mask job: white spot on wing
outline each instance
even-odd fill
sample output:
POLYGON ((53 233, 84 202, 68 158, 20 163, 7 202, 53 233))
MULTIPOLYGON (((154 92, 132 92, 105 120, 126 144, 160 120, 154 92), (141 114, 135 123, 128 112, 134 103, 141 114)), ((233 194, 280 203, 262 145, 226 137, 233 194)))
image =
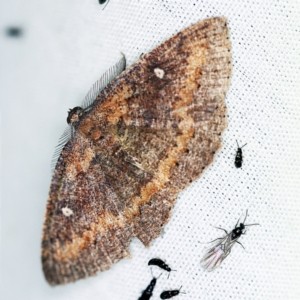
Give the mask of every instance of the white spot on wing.
POLYGON ((162 79, 164 75, 165 72, 163 72, 165 71, 159 68, 155 68, 154 71, 155 75, 159 78, 162 79))
POLYGON ((72 215, 73 213, 73 212, 70 208, 66 207, 62 208, 62 211, 64 215, 68 217, 72 215))

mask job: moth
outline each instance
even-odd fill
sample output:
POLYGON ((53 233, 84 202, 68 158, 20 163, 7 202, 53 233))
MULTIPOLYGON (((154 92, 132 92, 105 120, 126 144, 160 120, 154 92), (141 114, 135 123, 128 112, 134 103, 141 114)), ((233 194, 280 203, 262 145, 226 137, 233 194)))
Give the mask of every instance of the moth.
POLYGON ((121 259, 130 257, 129 246, 132 237, 137 237, 146 247, 150 246, 152 240, 160 236, 162 228, 169 220, 178 193, 191 184, 213 161, 215 153, 221 148, 222 133, 227 126, 226 117, 225 95, 230 83, 231 61, 229 34, 226 18, 218 17, 198 22, 180 32, 141 58, 129 68, 125 69, 125 58, 94 85, 83 104, 70 110, 68 116, 68 127, 61 138, 53 162, 53 174, 48 199, 42 237, 42 264, 46 279, 52 285, 64 284, 95 275, 100 271, 106 270, 121 259))
POLYGON ((215 227, 222 230, 226 233, 226 235, 211 242, 214 243, 212 247, 208 249, 208 250, 204 256, 201 261, 201 266, 208 271, 212 271, 217 268, 230 253, 233 246, 237 243, 244 247, 238 240, 240 237, 246 233, 246 226, 260 225, 256 223, 254 224, 245 224, 246 219, 248 214, 248 210, 247 209, 245 218, 243 222, 238 226, 239 220, 232 231, 228 233, 224 228, 215 227))

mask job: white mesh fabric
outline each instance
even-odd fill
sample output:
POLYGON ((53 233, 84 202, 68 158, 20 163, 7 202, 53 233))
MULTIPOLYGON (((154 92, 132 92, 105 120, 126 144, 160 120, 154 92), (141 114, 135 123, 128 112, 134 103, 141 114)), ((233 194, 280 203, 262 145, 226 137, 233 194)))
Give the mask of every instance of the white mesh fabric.
MULTIPOLYGON (((166 271, 159 278, 152 299, 158 299, 162 290, 182 288, 186 293, 175 299, 273 299, 300 299, 299 277, 300 273, 299 248, 299 201, 300 187, 299 180, 300 62, 300 1, 174 1, 131 1, 111 0, 103 11, 97 0, 41 1, 6 1, 0 4, 0 29, 12 24, 21 25, 25 32, 21 39, 10 39, 2 34, 0 53, 1 66, 0 81, 1 115, 1 167, 2 175, 1 224, 2 228, 1 263, 1 299, 90 299, 136 300, 152 279, 147 262, 154 257, 163 258, 176 272, 172 272, 168 280, 166 271), (51 179, 50 164, 55 145, 66 126, 67 110, 80 104, 89 89, 105 70, 120 60, 123 51, 129 65, 177 32, 202 19, 219 15, 227 17, 231 34, 233 69, 230 88, 226 100, 228 111, 228 127, 223 136, 223 148, 217 154, 214 162, 201 178, 195 182, 178 197, 174 212, 161 237, 155 240, 149 249, 145 249, 139 240, 133 239, 130 248, 132 259, 123 260, 98 276, 60 287, 52 288, 44 281, 40 260, 40 237, 47 195, 51 179), (209 273, 200 268, 200 262, 206 242, 222 236, 223 232, 210 225, 232 230, 239 216, 249 208, 247 223, 260 223, 262 226, 252 226, 240 240, 248 252, 235 244, 231 254, 216 271, 209 273), (248 143, 243 149, 244 161, 242 169, 236 169, 233 164, 236 148, 236 139, 240 145, 248 143)), ((153 268, 153 275, 157 276, 163 271, 153 268)))

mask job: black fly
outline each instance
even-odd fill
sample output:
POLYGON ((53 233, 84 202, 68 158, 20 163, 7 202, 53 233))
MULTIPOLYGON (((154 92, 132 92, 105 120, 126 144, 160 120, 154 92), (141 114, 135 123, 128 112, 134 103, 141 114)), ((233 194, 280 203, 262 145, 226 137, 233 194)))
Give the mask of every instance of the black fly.
MULTIPOLYGON (((154 265, 159 267, 164 270, 168 271, 167 272, 175 271, 177 270, 172 270, 165 262, 158 258, 155 258, 151 259, 148 263, 148 265, 154 265)), ((169 272, 168 279, 170 274, 169 272)))
MULTIPOLYGON (((147 287, 143 292, 141 296, 137 299, 140 300, 148 300, 152 297, 154 288, 156 284, 157 280, 161 275, 161 273, 156 279, 154 276, 150 283, 147 287)), ((152 270, 151 271, 152 273, 152 270)))
POLYGON ((244 246, 237 240, 241 237, 241 235, 245 234, 245 229, 247 226, 260 225, 258 224, 244 224, 247 217, 248 211, 247 209, 245 218, 243 223, 238 226, 239 220, 232 231, 228 233, 224 228, 215 227, 222 230, 227 234, 223 237, 217 239, 211 242, 216 242, 213 247, 208 250, 201 261, 201 266, 209 271, 212 271, 218 267, 222 262, 230 253, 232 248, 235 243, 240 244, 245 250, 244 246))
POLYGON ((175 290, 165 291, 161 293, 160 298, 163 299, 169 299, 173 297, 178 295, 180 293, 186 294, 184 292, 180 292, 180 291, 182 287, 182 285, 179 290, 175 290))
POLYGON ((243 159, 242 154, 242 148, 248 144, 245 144, 241 147, 239 147, 239 145, 237 141, 236 141, 238 146, 237 153, 236 151, 235 164, 236 168, 241 168, 242 166, 243 159))

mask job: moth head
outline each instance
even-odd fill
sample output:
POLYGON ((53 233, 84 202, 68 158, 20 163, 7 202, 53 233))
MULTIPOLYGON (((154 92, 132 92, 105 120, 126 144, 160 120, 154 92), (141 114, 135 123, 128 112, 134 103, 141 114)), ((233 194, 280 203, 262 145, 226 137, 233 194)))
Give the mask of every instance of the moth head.
POLYGON ((84 112, 84 110, 80 107, 74 107, 74 108, 69 110, 68 112, 67 123, 71 125, 75 125, 80 119, 84 112))

